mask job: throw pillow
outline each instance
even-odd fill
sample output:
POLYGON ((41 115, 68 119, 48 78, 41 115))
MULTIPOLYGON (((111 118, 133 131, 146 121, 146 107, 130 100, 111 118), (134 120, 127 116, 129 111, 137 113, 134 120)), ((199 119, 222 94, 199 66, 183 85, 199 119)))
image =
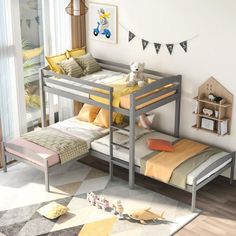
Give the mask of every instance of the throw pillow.
POLYGON ((49 219, 55 219, 64 214, 68 211, 68 208, 62 205, 55 202, 52 202, 44 206, 37 210, 38 213, 43 216, 49 219))
POLYGON ((47 56, 45 57, 48 63, 51 70, 57 73, 63 74, 64 73, 63 69, 57 64, 67 59, 66 53, 62 54, 53 56, 47 56))
POLYGON ((97 72, 101 70, 101 67, 93 57, 90 53, 87 54, 83 56, 77 57, 75 59, 77 63, 81 66, 84 71, 85 74, 91 74, 97 72))
POLYGON ((92 123, 95 119, 97 115, 99 112, 100 108, 92 105, 86 104, 84 104, 77 117, 78 120, 79 118, 79 120, 92 123))
POLYGON ((70 50, 67 50, 67 55, 68 59, 70 57, 78 57, 82 56, 86 54, 85 47, 81 48, 78 48, 70 50))
POLYGON ((59 66, 64 70, 67 75, 77 78, 81 77, 83 75, 83 71, 81 67, 80 68, 80 64, 79 66, 74 59, 74 58, 71 57, 71 58, 65 60, 59 63, 59 66))
POLYGON ((159 151, 173 152, 174 150, 174 146, 168 141, 160 139, 155 139, 149 138, 147 141, 148 148, 152 150, 159 151))

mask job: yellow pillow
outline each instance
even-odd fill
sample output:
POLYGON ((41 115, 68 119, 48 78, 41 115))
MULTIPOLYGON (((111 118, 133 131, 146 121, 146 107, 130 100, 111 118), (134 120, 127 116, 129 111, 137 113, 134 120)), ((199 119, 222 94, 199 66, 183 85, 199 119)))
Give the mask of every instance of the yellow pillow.
POLYGON ((62 69, 58 64, 63 61, 67 59, 66 53, 65 53, 63 54, 62 54, 54 56, 47 56, 45 57, 48 63, 51 70, 57 73, 63 74, 64 73, 62 69))
POLYGON ((62 205, 55 202, 52 202, 44 206, 37 210, 38 213, 43 216, 49 219, 55 219, 64 214, 68 211, 68 208, 62 205))
POLYGON ((77 117, 78 120, 79 118, 79 120, 92 123, 95 119, 97 115, 99 112, 100 108, 92 105, 86 104, 84 104, 77 117))
POLYGON ((70 50, 67 50, 67 57, 79 57, 86 54, 86 52, 85 47, 81 48, 78 48, 70 50))
MULTIPOLYGON (((109 126, 109 111, 105 109, 102 108, 99 112, 95 120, 94 119, 94 124, 100 126, 108 128, 109 126)), ((113 115, 113 119, 114 123, 119 124, 121 124, 123 121, 123 115, 114 112, 113 115)))

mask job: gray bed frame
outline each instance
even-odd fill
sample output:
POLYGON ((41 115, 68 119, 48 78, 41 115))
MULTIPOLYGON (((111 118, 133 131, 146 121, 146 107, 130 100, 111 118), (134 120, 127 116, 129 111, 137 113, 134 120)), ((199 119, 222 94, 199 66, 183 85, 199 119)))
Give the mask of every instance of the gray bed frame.
MULTIPOLYGON (((123 167, 129 170, 129 184, 130 188, 134 188, 135 182, 135 172, 140 173, 140 168, 135 165, 135 128, 136 118, 142 114, 153 110, 171 102, 175 102, 175 109, 174 130, 173 135, 178 138, 179 134, 181 95, 181 83, 182 79, 181 75, 170 75, 150 70, 145 70, 145 75, 156 81, 147 85, 130 95, 130 109, 118 108, 112 106, 113 98, 113 88, 109 86, 81 79, 75 78, 62 74, 57 74, 49 69, 49 67, 45 67, 40 70, 40 85, 41 105, 42 127, 46 127, 46 93, 54 94, 81 102, 97 106, 109 110, 109 118, 110 124, 109 128, 110 134, 109 139, 110 145, 109 156, 93 150, 82 156, 79 156, 76 160, 80 159, 90 154, 104 160, 109 162, 109 173, 111 180, 113 176, 113 166, 116 165, 123 167), (113 130, 121 129, 129 131, 129 147, 117 144, 113 140, 113 130), (95 95, 101 98, 105 98, 109 101, 108 105, 91 99, 81 95, 67 92, 59 88, 50 87, 47 82, 84 93, 91 95, 95 95), (113 145, 117 145, 129 150, 129 163, 113 157, 113 145), (112 117, 113 112, 117 112, 129 117, 129 130, 114 124, 112 117), (168 93, 172 91, 176 91, 174 94, 154 103, 145 106, 140 109, 136 109, 137 106, 144 104, 150 100, 168 93), (61 78, 76 82, 78 86, 71 85, 60 80, 56 80, 51 77, 61 78), (149 93, 170 83, 174 85, 154 93, 149 93), (107 93, 101 92, 95 89, 101 89, 107 93), (142 97, 143 94, 147 96, 142 97)), ((192 186, 187 185, 186 189, 180 189, 192 193, 192 203, 191 208, 193 212, 196 204, 196 195, 197 191, 215 178, 227 169, 231 168, 230 181, 231 185, 233 181, 235 158, 235 152, 231 152, 223 158, 218 160, 202 171, 199 175, 194 178, 192 186), (231 162, 197 185, 198 180, 231 158, 231 162)), ((61 165, 59 163, 49 168, 47 160, 43 159, 40 155, 21 147, 11 143, 2 143, 3 159, 3 170, 7 172, 6 160, 6 156, 28 164, 44 172, 45 176, 45 182, 46 190, 49 191, 49 171, 61 165), (29 156, 42 165, 37 165, 30 161, 24 159, 7 151, 8 148, 29 156)), ((118 63, 96 59, 102 68, 119 72, 129 73, 129 66, 118 63)), ((177 185, 173 187, 179 188, 177 185)))

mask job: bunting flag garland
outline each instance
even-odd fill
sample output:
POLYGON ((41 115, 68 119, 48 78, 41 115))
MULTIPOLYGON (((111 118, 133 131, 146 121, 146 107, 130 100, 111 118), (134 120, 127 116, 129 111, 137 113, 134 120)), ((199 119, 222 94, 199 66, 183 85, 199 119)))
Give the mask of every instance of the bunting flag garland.
POLYGON ((35 21, 39 26, 40 22, 40 17, 38 16, 35 17, 30 19, 26 18, 28 19, 20 19, 20 23, 22 27, 23 22, 24 20, 29 29, 31 26, 32 21, 35 21))
POLYGON ((149 41, 142 39, 142 43, 143 49, 144 51, 149 43, 149 41))
POLYGON ((154 43, 154 46, 157 54, 158 54, 161 47, 161 44, 159 43, 154 43))
POLYGON ((181 46, 186 53, 187 51, 187 41, 184 41, 180 43, 181 46))
POLYGON ((166 46, 170 54, 171 55, 173 51, 174 45, 175 44, 166 44, 166 46))
MULTIPOLYGON (((144 51, 149 44, 153 44, 156 52, 158 54, 160 51, 162 45, 165 45, 170 55, 172 55, 174 48, 176 45, 180 45, 183 50, 187 53, 188 49, 188 43, 191 39, 192 40, 198 36, 198 34, 188 39, 183 41, 166 43, 162 42, 152 42, 150 41, 137 36, 137 35, 129 30, 125 27, 119 22, 119 24, 124 30, 128 32, 128 42, 130 42, 135 38, 140 39, 142 43, 142 47, 144 51)), ((35 19, 36 21, 36 18, 35 19)))
POLYGON ((129 32, 129 37, 128 41, 130 42, 135 36, 135 34, 133 34, 130 30, 129 32))

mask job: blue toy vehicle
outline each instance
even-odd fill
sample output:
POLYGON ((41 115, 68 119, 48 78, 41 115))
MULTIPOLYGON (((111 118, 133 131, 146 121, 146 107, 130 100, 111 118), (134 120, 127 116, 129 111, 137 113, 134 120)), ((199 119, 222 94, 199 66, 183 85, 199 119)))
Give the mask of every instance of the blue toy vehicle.
POLYGON ((95 36, 98 36, 98 34, 101 34, 106 36, 106 38, 110 38, 111 34, 111 32, 107 29, 105 29, 102 31, 99 30, 100 24, 101 23, 97 22, 98 26, 97 24, 97 28, 94 28, 93 32, 95 36))

